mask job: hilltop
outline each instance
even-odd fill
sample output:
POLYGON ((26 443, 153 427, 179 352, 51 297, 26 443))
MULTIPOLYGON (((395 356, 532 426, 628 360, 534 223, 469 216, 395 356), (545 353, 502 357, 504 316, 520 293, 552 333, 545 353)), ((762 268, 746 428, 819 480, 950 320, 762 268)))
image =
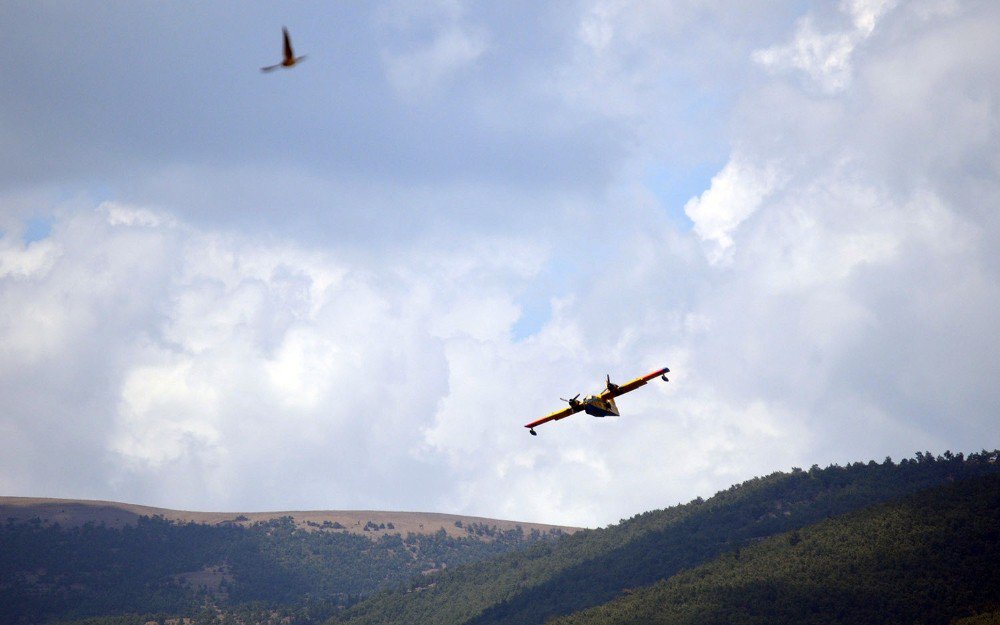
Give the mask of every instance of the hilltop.
POLYGON ((605 625, 631 623, 646 625, 812 624, 943 623, 977 614, 985 620, 1000 598, 1000 569, 995 565, 1000 557, 1000 475, 993 474, 962 480, 771 537, 603 605, 556 621, 551 625, 605 625))
MULTIPOLYGON (((384 592, 349 609, 332 622, 354 625, 540 625, 552 619, 602 605, 712 561, 736 553, 770 537, 802 529, 831 518, 861 510, 931 488, 1000 473, 1000 452, 982 452, 966 457, 962 454, 937 456, 922 452, 897 464, 888 459, 881 463, 872 462, 774 473, 733 486, 706 500, 699 498, 687 504, 641 514, 604 529, 580 531, 557 542, 541 544, 439 574, 431 588, 416 581, 411 589, 384 592)), ((627 610, 613 613, 613 623, 642 625, 643 619, 629 620, 627 610)))
POLYGON ((296 527, 309 531, 321 528, 339 530, 370 537, 397 534, 433 534, 443 530, 449 537, 458 538, 473 536, 486 540, 494 533, 513 531, 520 527, 527 534, 573 533, 581 528, 566 526, 439 513, 376 511, 335 511, 331 510, 256 512, 204 512, 176 510, 110 501, 0 496, 0 523, 13 519, 16 523, 38 518, 43 524, 58 524, 63 527, 78 527, 88 523, 118 528, 136 524, 141 517, 160 517, 168 521, 223 526, 237 525, 247 527, 254 524, 284 518, 291 518, 296 527))
POLYGON ((330 615, 379 590, 444 570, 558 538, 577 528, 445 514, 365 511, 339 511, 224 513, 179 511, 111 502, 8 497, 0 499, 0 623, 36 623, 54 620, 129 614, 189 614, 204 609, 253 610, 257 617, 273 608, 296 609, 307 605, 311 621, 330 615))
POLYGON ((1000 601, 1000 575, 993 563, 1000 558, 1000 450, 969 455, 917 453, 916 458, 799 469, 754 478, 702 500, 643 513, 602 529, 544 532, 526 523, 504 530, 494 521, 447 515, 386 516, 394 513, 224 513, 139 514, 153 510, 99 502, 3 500, 22 516, 0 526, 0 619, 3 623, 71 623, 75 625, 140 625, 185 617, 187 625, 249 625, 259 623, 291 625, 630 625, 698 623, 885 623, 996 623, 1000 601), (424 525, 424 533, 382 531, 381 523, 424 525), (87 514, 105 514, 103 526, 87 514))

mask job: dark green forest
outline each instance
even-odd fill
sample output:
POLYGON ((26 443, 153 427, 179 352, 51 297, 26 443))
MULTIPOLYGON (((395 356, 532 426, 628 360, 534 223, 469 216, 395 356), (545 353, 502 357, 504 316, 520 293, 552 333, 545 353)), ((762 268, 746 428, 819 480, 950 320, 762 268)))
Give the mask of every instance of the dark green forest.
POLYGON ((969 617, 960 619, 955 621, 954 625, 1000 625, 1000 610, 982 613, 969 617))
POLYGON ((187 625, 272 623, 286 625, 411 625, 725 623, 896 623, 1000 625, 1000 451, 968 455, 919 453, 912 459, 795 469, 749 480, 706 499, 638 515, 606 528, 548 537, 480 528, 461 540, 445 534, 369 537, 328 528, 304 532, 287 517, 246 527, 181 524, 154 517, 121 529, 89 525, 73 529, 34 523, 7 523, 0 532, 0 622, 87 625, 179 624, 176 617, 188 617, 187 625))
POLYGON ((938 485, 1000 472, 997 452, 983 452, 966 456, 948 452, 938 457, 922 452, 897 464, 889 460, 782 472, 744 482, 707 499, 639 515, 608 528, 574 533, 555 543, 538 545, 488 561, 444 572, 436 578, 436 586, 386 592, 354 606, 330 622, 354 625, 532 625, 598 605, 729 553, 737 553, 760 540, 938 485))
POLYGON ((436 534, 381 535, 375 538, 322 527, 307 531, 297 527, 290 516, 242 527, 170 522, 160 517, 140 517, 136 524, 117 528, 89 523, 75 529, 45 524, 37 519, 27 523, 6 522, 0 529, 0 622, 11 625, 104 615, 143 614, 196 614, 211 606, 237 612, 237 606, 250 606, 256 611, 277 609, 307 614, 310 623, 378 590, 428 572, 486 558, 541 540, 558 536, 558 532, 545 536, 537 532, 480 528, 462 539, 449 536, 441 529, 436 534))
POLYGON ((835 624, 947 623, 956 617, 976 614, 1000 603, 1000 474, 957 482, 921 492, 903 499, 784 533, 677 575, 600 607, 556 620, 551 625, 605 625, 613 623, 640 623, 652 625, 763 625, 776 623, 835 624))

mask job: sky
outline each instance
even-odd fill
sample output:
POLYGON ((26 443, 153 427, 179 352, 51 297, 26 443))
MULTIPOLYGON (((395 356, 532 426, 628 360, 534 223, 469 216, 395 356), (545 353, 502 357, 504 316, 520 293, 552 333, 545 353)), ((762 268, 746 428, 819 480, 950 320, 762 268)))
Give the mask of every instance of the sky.
POLYGON ((178 509, 224 511, 351 509, 432 511, 593 527, 700 497, 777 470, 1000 447, 1000 4, 989 0, 863 0, 736 3, 719 0, 589 0, 488 3, 455 0, 344 2, 59 2, 14 0, 0 4, 0 43, 5 49, 0 125, 0 494, 114 500, 178 509), (619 399, 620 418, 575 417, 527 432, 522 425, 561 407, 560 398, 600 391, 606 374, 620 383, 665 365, 672 374, 619 399), (280 61, 282 25, 289 28, 300 66, 265 74, 258 68, 280 61))

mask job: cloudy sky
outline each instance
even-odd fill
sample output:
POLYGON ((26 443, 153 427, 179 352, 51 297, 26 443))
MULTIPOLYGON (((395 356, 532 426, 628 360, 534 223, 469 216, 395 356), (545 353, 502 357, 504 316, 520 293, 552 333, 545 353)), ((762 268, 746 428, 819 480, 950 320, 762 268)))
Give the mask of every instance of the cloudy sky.
POLYGON ((0 122, 0 494, 105 499, 197 510, 370 509, 437 511, 592 526, 692 499, 777 469, 1000 447, 1000 4, 990 0, 863 0, 742 3, 713 0, 503 2, 48 2, 16 0, 0 4, 0 40, 5 50, 0 122), (619 382, 666 365, 675 373, 619 400, 622 419, 572 418, 528 434, 521 425, 560 407, 559 397, 597 391, 606 372, 619 382), (295 68, 263 75, 258 68, 279 61, 283 24, 306 61, 295 68))

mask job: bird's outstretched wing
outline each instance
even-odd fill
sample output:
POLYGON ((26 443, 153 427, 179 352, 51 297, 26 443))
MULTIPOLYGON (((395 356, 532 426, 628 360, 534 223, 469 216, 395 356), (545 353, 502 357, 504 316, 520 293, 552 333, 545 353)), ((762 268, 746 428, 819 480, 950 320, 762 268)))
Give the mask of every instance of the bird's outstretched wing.
POLYGON ((280 64, 276 64, 278 65, 273 65, 265 67, 260 68, 262 72, 269 72, 281 67, 283 66, 280 64))
POLYGON ((291 43, 289 34, 287 28, 283 27, 284 54, 284 58, 285 62, 293 63, 296 61, 291 43))

